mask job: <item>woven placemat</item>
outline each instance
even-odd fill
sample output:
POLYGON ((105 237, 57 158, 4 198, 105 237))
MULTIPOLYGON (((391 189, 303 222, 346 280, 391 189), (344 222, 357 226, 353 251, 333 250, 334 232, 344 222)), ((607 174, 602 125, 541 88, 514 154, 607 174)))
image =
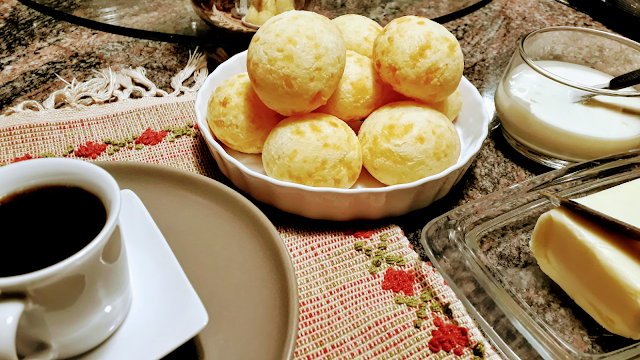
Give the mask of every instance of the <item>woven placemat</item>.
MULTIPOLYGON (((321 222, 327 227, 318 229, 318 222, 293 222, 268 214, 279 232, 291 256, 298 282, 300 305, 298 337, 294 357, 300 359, 499 359, 497 355, 483 336, 449 286, 430 264, 422 262, 399 227, 394 225, 364 231, 346 230, 344 222, 332 229, 331 222, 321 222)), ((62 156, 90 161, 136 161, 160 164, 194 172, 230 184, 216 165, 196 125, 194 105, 195 92, 179 97, 130 100, 79 109, 48 110, 36 112, 23 112, 0 118, 0 162, 3 166, 37 157, 62 156)))

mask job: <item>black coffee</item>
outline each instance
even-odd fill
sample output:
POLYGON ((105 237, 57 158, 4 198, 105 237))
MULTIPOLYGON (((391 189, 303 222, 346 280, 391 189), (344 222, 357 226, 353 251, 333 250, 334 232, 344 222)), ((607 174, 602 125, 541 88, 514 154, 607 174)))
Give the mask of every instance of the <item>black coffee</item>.
POLYGON ((5 277, 29 273, 55 264, 75 254, 91 242, 106 224, 106 210, 100 199, 90 192, 77 187, 56 185, 29 189, 0 199, 0 277, 5 277))

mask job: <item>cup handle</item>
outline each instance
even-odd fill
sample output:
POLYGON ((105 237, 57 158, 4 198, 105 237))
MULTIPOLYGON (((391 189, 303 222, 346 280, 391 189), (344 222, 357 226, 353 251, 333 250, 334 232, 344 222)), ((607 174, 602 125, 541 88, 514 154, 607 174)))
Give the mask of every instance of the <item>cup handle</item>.
POLYGON ((18 360, 16 349, 16 337, 19 320, 25 308, 25 303, 21 300, 12 299, 0 302, 0 360, 18 360))
MULTIPOLYGON (((19 360, 16 347, 16 341, 18 326, 22 315, 25 309, 26 305, 25 301, 20 299, 9 299, 11 300, 0 301, 0 360, 19 360)), ((49 344, 45 344, 46 346, 31 354, 22 360, 53 360, 56 356, 56 352, 49 344)))

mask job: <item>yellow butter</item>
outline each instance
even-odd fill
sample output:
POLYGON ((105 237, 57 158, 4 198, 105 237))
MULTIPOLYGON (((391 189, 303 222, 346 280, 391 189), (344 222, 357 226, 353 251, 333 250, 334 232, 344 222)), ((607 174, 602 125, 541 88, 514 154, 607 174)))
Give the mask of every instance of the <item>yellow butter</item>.
MULTIPOLYGON (((554 281, 584 310, 606 329, 615 334, 634 339, 640 339, 640 242, 606 229, 563 207, 559 207, 544 214, 539 218, 534 230, 530 246, 541 269, 554 281)), ((577 200, 581 203, 640 228, 640 178, 577 200)))

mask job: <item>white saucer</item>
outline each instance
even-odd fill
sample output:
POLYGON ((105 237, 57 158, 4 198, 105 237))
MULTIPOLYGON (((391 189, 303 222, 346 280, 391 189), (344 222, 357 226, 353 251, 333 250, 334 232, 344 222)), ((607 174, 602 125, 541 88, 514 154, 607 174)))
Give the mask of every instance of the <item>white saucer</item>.
POLYGON ((122 190, 121 227, 128 257, 133 291, 131 308, 120 328, 106 341, 94 350, 74 358, 74 360, 133 360, 160 359, 199 333, 208 322, 208 315, 201 301, 164 238, 145 207, 136 194, 129 190, 122 190))

